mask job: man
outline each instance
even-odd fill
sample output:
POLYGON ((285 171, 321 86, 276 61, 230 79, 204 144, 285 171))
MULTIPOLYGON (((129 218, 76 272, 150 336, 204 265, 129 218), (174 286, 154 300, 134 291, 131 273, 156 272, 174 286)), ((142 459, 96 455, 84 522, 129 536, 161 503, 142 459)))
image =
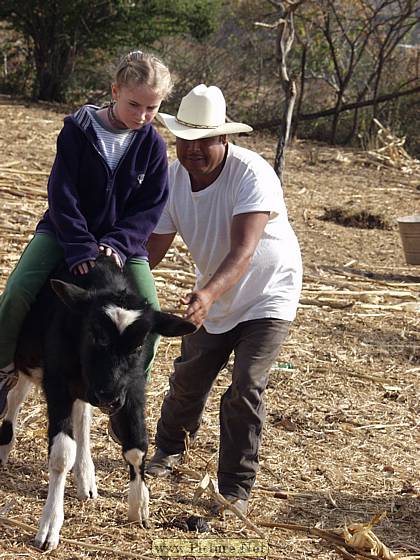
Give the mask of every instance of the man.
POLYGON ((196 266, 196 284, 194 290, 181 300, 187 307, 185 317, 197 325, 198 331, 183 338, 181 356, 175 360, 169 391, 164 400, 156 436, 156 451, 146 471, 152 476, 164 476, 170 473, 173 466, 181 462, 186 431, 193 438, 198 431, 207 397, 219 372, 227 363, 232 351, 235 355, 231 385, 220 401, 220 442, 218 472, 219 492, 243 512, 247 511, 249 495, 256 478, 259 448, 265 415, 263 396, 268 380, 269 371, 278 354, 295 314, 300 293, 302 272, 299 245, 288 220, 280 183, 271 166, 257 154, 229 143, 226 134, 252 131, 251 127, 241 123, 227 122, 225 100, 219 88, 200 84, 183 98, 176 117, 161 113, 158 118, 176 137, 177 160, 171 165, 169 172, 170 195, 161 219, 149 241, 149 261, 152 268, 162 260, 177 233, 181 235, 189 250, 196 266))

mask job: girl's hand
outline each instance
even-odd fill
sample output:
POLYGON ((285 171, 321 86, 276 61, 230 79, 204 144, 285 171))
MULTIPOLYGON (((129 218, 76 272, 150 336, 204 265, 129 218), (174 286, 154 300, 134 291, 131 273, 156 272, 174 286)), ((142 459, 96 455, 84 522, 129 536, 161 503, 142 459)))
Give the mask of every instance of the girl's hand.
POLYGON ((95 262, 94 260, 90 260, 78 264, 71 269, 71 272, 76 275, 81 274, 79 275, 84 275, 88 273, 90 269, 94 267, 95 266, 95 262))
POLYGON ((111 256, 119 268, 122 268, 122 263, 118 254, 109 247, 104 246, 100 245, 99 247, 99 251, 107 256, 111 256))

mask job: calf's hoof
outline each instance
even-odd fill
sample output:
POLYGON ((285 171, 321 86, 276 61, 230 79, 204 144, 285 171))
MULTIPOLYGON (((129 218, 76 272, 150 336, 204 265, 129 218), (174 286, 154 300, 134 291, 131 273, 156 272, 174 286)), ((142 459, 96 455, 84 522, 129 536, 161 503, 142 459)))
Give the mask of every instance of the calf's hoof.
POLYGON ((141 526, 145 529, 150 529, 151 525, 149 520, 143 520, 145 521, 141 522, 141 526))
POLYGON ((89 465, 84 464, 84 471, 78 466, 74 468, 74 477, 76 485, 77 491, 77 496, 79 500, 84 501, 91 499, 95 499, 98 497, 98 493, 96 484, 95 471, 94 467, 93 462, 89 465))
POLYGON ((140 508, 129 508, 128 515, 128 520, 131 522, 135 522, 140 524, 143 528, 147 529, 150 527, 149 518, 149 509, 148 504, 144 503, 140 508))
POLYGON ((44 534, 40 531, 39 531, 34 541, 34 546, 39 549, 47 552, 55 550, 58 546, 59 542, 59 535, 48 534, 44 536, 44 534))

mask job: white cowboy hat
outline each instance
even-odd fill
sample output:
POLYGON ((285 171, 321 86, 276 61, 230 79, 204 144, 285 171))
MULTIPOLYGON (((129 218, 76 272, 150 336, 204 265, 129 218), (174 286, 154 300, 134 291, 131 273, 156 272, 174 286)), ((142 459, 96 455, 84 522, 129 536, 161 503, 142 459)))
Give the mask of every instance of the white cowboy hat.
POLYGON ((176 117, 163 113, 158 113, 156 118, 171 132, 177 137, 188 140, 193 140, 212 137, 220 135, 252 131, 252 127, 242 123, 230 122, 226 122, 226 104, 223 94, 219 88, 215 86, 208 87, 204 84, 200 84, 192 89, 187 95, 182 98, 176 117))

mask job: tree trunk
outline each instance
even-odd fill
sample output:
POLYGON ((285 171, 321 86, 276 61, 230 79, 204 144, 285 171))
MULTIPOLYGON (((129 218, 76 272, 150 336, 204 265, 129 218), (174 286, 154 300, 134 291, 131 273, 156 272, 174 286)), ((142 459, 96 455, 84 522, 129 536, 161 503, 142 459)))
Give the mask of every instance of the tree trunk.
POLYGON ((54 101, 61 102, 65 100, 65 92, 67 87, 68 79, 72 72, 72 66, 76 51, 75 47, 70 43, 68 38, 63 38, 53 31, 54 37, 43 37, 37 36, 35 42, 34 54, 36 71, 36 79, 34 83, 33 92, 34 98, 46 101, 54 101))
POLYGON ((64 86, 61 73, 54 75, 47 69, 38 70, 37 76, 37 80, 35 85, 34 98, 44 101, 53 101, 60 102, 64 101, 64 86))
POLYGON ((61 52, 48 53, 50 59, 46 61, 44 56, 36 57, 36 64, 37 78, 34 87, 34 97, 41 100, 48 101, 54 101, 61 102, 65 100, 65 94, 67 82, 67 76, 70 74, 65 69, 69 67, 70 49, 65 52, 61 48, 61 52))
POLYGON ((275 4, 279 10, 279 19, 277 23, 276 52, 276 56, 278 63, 281 84, 285 95, 285 100, 283 113, 283 117, 280 124, 279 135, 274 165, 274 170, 282 183, 284 164, 285 166, 285 148, 289 139, 293 113, 296 97, 296 87, 294 82, 289 76, 287 66, 287 57, 291 49, 294 39, 294 33, 293 10, 299 4, 290 5, 286 8, 281 1, 275 4))
POLYGON ((282 180, 285 161, 284 154, 285 148, 289 139, 291 126, 292 118, 296 97, 296 88, 294 80, 290 80, 283 85, 285 92, 285 104, 283 114, 283 118, 280 125, 279 136, 274 164, 274 168, 281 181, 282 180))
POLYGON ((296 111, 296 118, 292 120, 292 127, 291 134, 294 139, 297 136, 299 120, 299 115, 301 111, 303 101, 305 92, 306 76, 307 45, 306 42, 303 46, 302 51, 300 67, 299 93, 299 97, 297 98, 296 111))
POLYGON ((335 146, 336 141, 338 125, 340 115, 343 103, 342 92, 338 92, 338 97, 336 105, 335 105, 333 117, 331 129, 330 139, 330 143, 335 146))

